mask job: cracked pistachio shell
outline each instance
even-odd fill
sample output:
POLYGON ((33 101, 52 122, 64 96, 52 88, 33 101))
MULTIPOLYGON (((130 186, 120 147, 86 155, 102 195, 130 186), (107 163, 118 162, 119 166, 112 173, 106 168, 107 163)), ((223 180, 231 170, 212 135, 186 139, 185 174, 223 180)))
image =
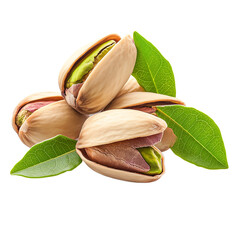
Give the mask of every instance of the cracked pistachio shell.
POLYGON ((40 142, 53 137, 57 135, 61 134, 68 137, 73 139, 77 139, 82 126, 87 117, 77 112, 68 105, 60 94, 52 92, 46 92, 42 93, 37 93, 29 96, 25 98, 18 104, 13 113, 12 121, 12 125, 14 129, 17 133, 22 142, 26 145, 30 147, 40 142), (16 123, 16 117, 20 109, 25 105, 32 102, 38 101, 57 101, 44 106, 37 110, 30 115, 25 121, 19 129, 16 123))
POLYGON ((140 86, 135 78, 131 76, 129 79, 120 91, 116 97, 117 98, 127 93, 134 92, 144 92, 144 89, 140 86))
POLYGON ((119 92, 129 78, 133 70, 135 64, 137 52, 133 39, 129 35, 121 39, 118 35, 111 34, 84 48, 79 50, 71 57, 67 61, 62 68, 59 75, 59 86, 62 94, 68 103, 70 105, 78 111, 85 114, 95 113, 105 108, 119 92), (84 82, 77 95, 77 99, 72 96, 74 95, 66 95, 65 82, 72 69, 93 50, 100 45, 109 40, 115 40, 117 43, 101 60, 92 70, 84 82))
POLYGON ((106 108, 106 110, 115 109, 121 109, 134 107, 141 106, 151 106, 166 105, 170 105, 177 104, 184 105, 184 103, 180 100, 174 97, 172 97, 165 95, 149 92, 130 92, 132 93, 128 93, 121 95, 121 96, 114 99, 106 108))
MULTIPOLYGON (((165 121, 153 115, 149 114, 139 111, 128 109, 116 109, 102 112, 94 115, 88 118, 84 124, 80 133, 78 141, 76 147, 77 152, 85 163, 91 168, 95 171, 104 175, 117 179, 135 182, 151 182, 156 180, 160 178, 164 171, 161 174, 153 176, 116 169, 105 166, 94 162, 89 159, 84 149, 90 147, 102 145, 136 138, 141 137, 146 137, 163 132, 168 127, 165 121)), ((162 158, 162 165, 163 163, 163 156, 162 158)), ((160 152, 156 147, 155 149, 160 152)))

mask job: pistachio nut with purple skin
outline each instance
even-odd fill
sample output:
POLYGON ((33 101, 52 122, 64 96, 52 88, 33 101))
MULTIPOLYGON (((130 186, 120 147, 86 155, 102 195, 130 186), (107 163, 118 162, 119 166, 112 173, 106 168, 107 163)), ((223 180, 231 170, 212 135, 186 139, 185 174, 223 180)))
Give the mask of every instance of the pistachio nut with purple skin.
POLYGON ((63 66, 60 72, 58 81, 62 96, 63 96, 69 105, 79 112, 85 114, 92 114, 100 111, 104 109, 118 93, 122 88, 129 78, 133 70, 135 64, 137 52, 133 39, 129 36, 127 36, 122 39, 116 34, 111 34, 75 52, 66 62, 63 66))
POLYGON ((106 176, 122 180, 137 182, 150 182, 155 181, 161 177, 164 171, 163 157, 161 151, 154 146, 157 142, 161 141, 163 133, 167 127, 167 125, 165 121, 153 115, 139 111, 128 109, 114 109, 95 114, 87 119, 80 133, 76 148, 77 153, 78 153, 83 161, 93 170, 106 176))
MULTIPOLYGON (((157 106, 172 105, 180 104, 181 105, 185 105, 182 101, 174 97, 172 97, 165 95, 155 93, 147 92, 128 92, 124 94, 123 94, 118 97, 117 97, 105 108, 106 110, 115 109, 132 109, 140 111, 154 115, 156 115, 157 106)), ((172 129, 168 128, 164 131, 162 140, 158 143, 154 145, 162 151, 162 152, 167 150, 174 145, 175 142, 177 138, 172 129)))
POLYGON ((52 92, 45 92, 33 94, 23 99, 17 106, 14 111, 12 119, 12 125, 22 142, 26 145, 30 147, 40 142, 53 137, 60 134, 68 137, 73 139, 77 139, 82 126, 87 117, 79 113, 74 110, 68 105, 60 94, 52 92))

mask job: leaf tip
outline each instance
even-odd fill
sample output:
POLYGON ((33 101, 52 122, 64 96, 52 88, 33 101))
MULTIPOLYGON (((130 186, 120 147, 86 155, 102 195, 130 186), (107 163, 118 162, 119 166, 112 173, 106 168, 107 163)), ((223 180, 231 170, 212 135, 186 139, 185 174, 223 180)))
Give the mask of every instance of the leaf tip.
POLYGON ((229 167, 228 163, 227 162, 224 166, 223 164, 223 169, 228 169, 229 167))
POLYGON ((221 166, 223 166, 219 169, 228 169, 229 167, 227 159, 225 157, 225 159, 221 161, 221 166))
POLYGON ((228 164, 224 165, 223 164, 219 167, 213 168, 216 169, 223 169, 221 170, 228 169, 229 168, 228 164))
POLYGON ((10 175, 15 175, 15 173, 14 168, 10 171, 10 175))
POLYGON ((135 32, 134 30, 133 35, 134 38, 140 35, 136 30, 135 32))
POLYGON ((16 163, 13 167, 10 172, 10 175, 17 175, 18 169, 17 170, 18 163, 16 163))

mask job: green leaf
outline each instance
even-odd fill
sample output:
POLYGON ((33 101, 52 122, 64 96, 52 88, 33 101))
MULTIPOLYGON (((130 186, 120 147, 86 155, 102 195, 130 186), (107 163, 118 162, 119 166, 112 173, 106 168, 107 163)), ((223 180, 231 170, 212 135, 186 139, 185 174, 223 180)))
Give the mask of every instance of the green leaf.
POLYGON ((73 140, 61 135, 55 137, 35 145, 26 153, 22 160, 21 160, 15 165, 11 171, 11 174, 16 175, 32 178, 40 178, 54 176, 72 170, 78 166, 82 161, 78 155, 75 150, 76 140, 73 140))
POLYGON ((137 50, 137 57, 134 69, 132 74, 136 79, 140 85, 144 88, 145 91, 149 92, 153 92, 167 95, 175 97, 176 96, 176 92, 174 76, 171 65, 162 55, 155 46, 144 38, 138 33, 134 31, 133 37, 137 50))
POLYGON ((165 120, 170 128, 172 128, 177 138, 176 144, 172 147, 172 151, 178 156, 185 160, 198 166, 210 169, 224 169, 228 168, 226 153, 220 130, 213 120, 205 114, 193 108, 175 105, 176 106, 170 106, 158 107, 157 115, 161 118, 165 120))

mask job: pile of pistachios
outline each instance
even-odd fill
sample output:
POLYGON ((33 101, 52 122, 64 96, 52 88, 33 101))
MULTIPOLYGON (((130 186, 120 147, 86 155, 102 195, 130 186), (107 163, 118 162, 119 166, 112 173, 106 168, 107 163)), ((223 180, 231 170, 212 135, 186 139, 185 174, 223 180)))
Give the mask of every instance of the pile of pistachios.
POLYGON ((19 103, 13 112, 12 125, 22 142, 29 147, 60 134, 72 139, 77 139, 76 151, 84 162, 95 171, 107 176, 123 180, 138 182, 150 182, 159 179, 164 172, 164 165, 162 152, 173 146, 176 140, 176 136, 163 119, 156 116, 156 106, 165 105, 184 105, 183 102, 173 97, 145 91, 131 75, 133 71, 137 55, 137 50, 132 38, 128 36, 121 39, 118 35, 111 34, 75 52, 65 63, 60 72, 58 81, 61 94, 52 92, 39 93, 28 96, 19 103))

